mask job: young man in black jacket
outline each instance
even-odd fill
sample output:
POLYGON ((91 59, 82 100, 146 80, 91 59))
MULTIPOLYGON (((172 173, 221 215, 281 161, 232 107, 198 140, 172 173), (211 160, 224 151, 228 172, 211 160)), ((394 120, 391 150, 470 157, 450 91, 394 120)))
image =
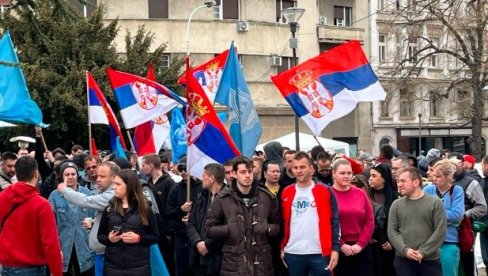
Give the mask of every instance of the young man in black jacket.
POLYGON ((222 255, 221 251, 222 243, 205 237, 204 228, 206 218, 215 197, 224 186, 224 177, 225 171, 222 165, 215 163, 210 163, 204 167, 202 186, 203 189, 193 204, 187 225, 187 231, 190 247, 190 261, 189 265, 195 272, 196 276, 219 275, 222 255))
POLYGON ((175 273, 176 276, 184 276, 192 274, 192 270, 189 267, 189 255, 190 245, 187 234, 186 227, 188 216, 192 208, 193 203, 202 190, 201 181, 190 176, 189 194, 191 198, 187 199, 187 191, 188 187, 187 183, 188 179, 188 175, 186 171, 186 165, 181 164, 177 166, 183 178, 183 180, 175 185, 169 192, 167 206, 167 214, 170 219, 171 220, 167 221, 174 236, 175 273))
POLYGON ((156 201, 160 214, 160 220, 158 221, 160 234, 158 245, 163 256, 164 260, 171 275, 174 275, 174 246, 170 229, 168 226, 169 219, 167 212, 167 204, 169 192, 175 183, 168 173, 162 172, 160 158, 154 154, 143 156, 143 160, 141 168, 141 172, 145 175, 149 177, 148 182, 156 199, 156 201))

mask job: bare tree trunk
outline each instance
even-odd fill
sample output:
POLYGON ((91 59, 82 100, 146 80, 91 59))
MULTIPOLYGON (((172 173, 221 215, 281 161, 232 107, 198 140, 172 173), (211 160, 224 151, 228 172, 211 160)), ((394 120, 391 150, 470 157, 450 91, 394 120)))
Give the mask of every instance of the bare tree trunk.
POLYGON ((474 102, 473 103, 473 112, 471 120, 472 128, 472 140, 470 144, 471 153, 475 157, 477 161, 480 161, 483 157, 485 153, 482 150, 482 117, 484 113, 484 106, 483 102, 480 97, 482 92, 480 90, 479 86, 473 89, 474 102))

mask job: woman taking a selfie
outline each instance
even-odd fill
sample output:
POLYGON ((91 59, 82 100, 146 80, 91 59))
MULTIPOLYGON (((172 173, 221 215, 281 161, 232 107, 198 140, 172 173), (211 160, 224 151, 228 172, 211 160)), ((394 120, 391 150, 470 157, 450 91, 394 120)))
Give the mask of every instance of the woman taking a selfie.
POLYGON ((159 236, 157 222, 154 214, 148 205, 142 192, 140 183, 136 172, 130 169, 124 169, 115 175, 113 182, 114 186, 114 197, 109 203, 102 216, 98 233, 98 240, 106 246, 105 253, 105 258, 104 275, 151 275, 149 246, 158 242, 159 236))

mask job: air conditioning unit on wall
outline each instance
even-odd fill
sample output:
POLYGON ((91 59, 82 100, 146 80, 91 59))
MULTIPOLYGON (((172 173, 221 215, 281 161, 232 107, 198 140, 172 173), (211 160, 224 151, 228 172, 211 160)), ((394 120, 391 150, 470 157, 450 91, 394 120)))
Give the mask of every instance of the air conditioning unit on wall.
POLYGON ((282 57, 277 55, 272 55, 271 58, 271 66, 276 67, 282 66, 282 57))
POLYGON ((320 16, 319 19, 319 24, 322 25, 326 25, 327 23, 327 17, 325 16, 320 16))
POLYGON ((237 24, 237 28, 238 32, 245 32, 249 30, 249 23, 245 21, 238 21, 237 24))

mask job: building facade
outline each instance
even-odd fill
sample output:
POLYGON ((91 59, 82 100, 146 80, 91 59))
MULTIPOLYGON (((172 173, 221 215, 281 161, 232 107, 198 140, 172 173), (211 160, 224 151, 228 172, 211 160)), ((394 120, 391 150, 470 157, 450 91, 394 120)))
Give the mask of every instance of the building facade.
MULTIPOLYGON (((368 35, 369 23, 367 19, 368 9, 367 1, 354 0, 338 1, 321 0, 315 1, 272 0, 222 0, 220 6, 199 9, 193 16, 189 30, 189 49, 191 53, 191 64, 195 66, 213 57, 217 54, 229 48, 231 41, 235 42, 246 79, 263 127, 263 133, 260 143, 279 137, 294 131, 294 113, 270 80, 270 76, 291 68, 293 64, 292 53, 289 45, 290 29, 280 11, 289 7, 305 8, 305 12, 299 23, 299 28, 296 34, 298 40, 297 57, 301 61, 311 58, 328 49, 350 40, 358 40, 362 42, 365 52, 369 53, 368 35)), ((135 34, 139 25, 144 25, 146 29, 154 33, 154 47, 167 42, 167 65, 169 66, 172 58, 184 56, 187 51, 186 32, 189 15, 195 8, 204 5, 204 0, 90 0, 88 4, 103 4, 106 10, 106 21, 118 18, 121 30, 115 44, 118 52, 123 56, 125 30, 135 34)), ((371 144, 371 104, 359 104, 354 112, 328 126, 323 132, 323 137, 350 142, 353 156, 358 148, 369 149, 371 144)), ((90 10, 75 1, 70 1, 83 13, 89 14, 90 10)), ((308 133, 308 129, 304 123, 300 121, 300 131, 308 133)))
MULTIPOLYGON (((449 151, 470 152, 469 145, 471 134, 469 115, 473 98, 469 88, 460 88, 448 89, 454 80, 470 77, 460 62, 448 55, 438 54, 431 56, 427 50, 419 56, 413 54, 431 44, 437 47, 457 51, 460 47, 440 22, 429 22, 429 24, 409 24, 413 21, 405 19, 412 14, 422 15, 421 7, 416 7, 413 0, 376 0, 371 2, 371 62, 380 80, 388 95, 385 101, 373 103, 372 112, 373 116, 371 132, 373 153, 378 153, 380 145, 388 143, 402 151, 418 155, 420 146, 423 153, 433 148, 449 151), (411 78, 405 81, 404 74, 415 72, 411 78), (398 67, 400 61, 406 61, 403 68, 398 67), (416 63, 421 58, 422 62, 416 63)), ((483 141, 488 137, 488 132, 484 124, 483 129, 483 141)), ((481 153, 487 153, 484 145, 481 153)))

